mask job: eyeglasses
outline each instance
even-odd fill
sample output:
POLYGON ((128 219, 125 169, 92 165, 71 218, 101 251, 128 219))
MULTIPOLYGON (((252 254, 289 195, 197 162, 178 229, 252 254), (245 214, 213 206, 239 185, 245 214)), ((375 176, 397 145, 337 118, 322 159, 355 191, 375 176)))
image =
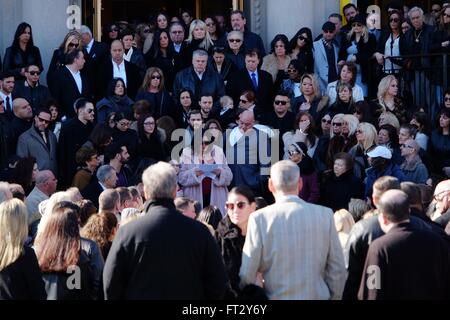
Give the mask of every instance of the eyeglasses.
POLYGON ((435 12, 436 13, 441 11, 438 9, 432 9, 431 12, 435 12))
POLYGON ((287 101, 275 100, 274 103, 276 105, 280 105, 280 104, 284 106, 285 105, 289 102, 287 101))
POLYGON ((228 39, 229 42, 233 42, 240 43, 241 41, 241 39, 228 39))
POLYGON ((342 123, 334 123, 331 125, 339 127, 342 126, 342 123))
POLYGON ((125 127, 129 127, 130 125, 130 123, 128 122, 123 123, 125 122, 119 122, 118 125, 125 127))
POLYGON ((323 119, 321 120, 323 124, 324 123, 331 124, 332 121, 331 120, 323 119))
POLYGON ((249 101, 241 99, 240 98, 240 102, 243 103, 248 103, 249 101))
POLYGON ((287 71, 288 73, 292 73, 297 72, 297 70, 293 68, 288 68, 287 71))
POLYGON ((438 196, 441 195, 445 193, 448 194, 446 193, 450 192, 450 190, 444 190, 440 192, 434 195, 433 194, 433 199, 436 201, 442 201, 445 195, 441 197, 438 196))
POLYGON ((40 117, 38 117, 39 121, 44 122, 42 123, 49 124, 50 122, 50 120, 47 120, 40 117))
POLYGON ((300 35, 299 37, 298 35, 298 39, 302 41, 304 41, 308 39, 306 38, 305 37, 300 35))
POLYGON ((157 80, 161 79, 161 76, 157 75, 155 76, 151 76, 151 79, 159 79, 157 80))
POLYGON ((390 17, 389 22, 393 22, 398 23, 400 20, 397 18, 391 18, 390 17))
POLYGON ((234 210, 235 204, 238 209, 242 209, 246 207, 249 204, 246 202, 240 201, 242 202, 237 202, 236 204, 227 202, 225 205, 225 208, 228 210, 234 210))
POLYGON ((29 71, 29 74, 33 76, 36 75, 40 75, 40 72, 38 71, 29 71))
POLYGON ((352 27, 361 27, 364 26, 360 23, 354 23, 353 22, 352 27))
POLYGON ((289 150, 288 152, 289 156, 293 156, 299 154, 300 154, 300 152, 296 150, 289 150))

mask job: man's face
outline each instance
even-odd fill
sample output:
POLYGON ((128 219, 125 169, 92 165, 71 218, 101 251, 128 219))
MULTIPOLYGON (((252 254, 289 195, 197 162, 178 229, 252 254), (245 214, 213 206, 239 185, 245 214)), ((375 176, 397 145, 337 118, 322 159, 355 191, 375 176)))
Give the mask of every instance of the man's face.
POLYGON ((213 100, 212 96, 203 96, 202 98, 201 96, 200 104, 199 102, 202 111, 207 114, 211 111, 213 103, 213 100))
POLYGON ((50 173, 50 177, 49 178, 46 182, 47 186, 47 191, 51 194, 55 193, 57 187, 57 183, 58 181, 53 174, 54 173, 50 173))
POLYGON ((241 15, 239 14, 235 14, 231 15, 231 21, 232 29, 236 31, 239 31, 244 32, 246 21, 246 19, 243 19, 241 15))
POLYGON ((88 33, 84 33, 82 34, 81 35, 81 41, 83 45, 83 46, 87 46, 91 40, 92 39, 88 33))
POLYGON ((122 41, 125 48, 126 49, 130 49, 132 47, 133 41, 133 36, 131 35, 127 35, 123 37, 122 41))
POLYGON ((437 211, 442 214, 445 213, 450 206, 450 197, 449 195, 450 191, 446 185, 439 184, 434 191, 433 200, 435 202, 435 206, 437 211))
POLYGON ((5 106, 4 101, 0 96, 0 113, 4 113, 5 111, 5 106))
POLYGON ((216 64, 221 65, 223 62, 225 58, 225 55, 223 53, 219 53, 217 52, 213 54, 213 58, 216 64))
POLYGON ((85 61, 84 55, 82 51, 80 51, 77 58, 75 60, 76 65, 78 69, 79 70, 80 70, 84 67, 85 61))
POLYGON ((277 95, 275 98, 273 106, 276 113, 279 114, 284 114, 288 109, 290 105, 289 104, 289 97, 285 96, 277 95))
POLYGON ((339 32, 342 25, 341 21, 338 18, 334 17, 330 17, 329 20, 331 22, 336 26, 336 32, 339 32))
POLYGON ((414 28, 417 29, 421 28, 423 24, 423 17, 419 11, 413 11, 411 14, 411 22, 414 28))
POLYGON ((49 125, 51 120, 51 115, 47 113, 43 112, 40 112, 39 114, 35 116, 35 127, 41 132, 45 132, 49 125))
POLYGON ((15 82, 14 77, 7 77, 9 78, 5 78, 2 82, 2 86, 1 87, 3 92, 7 94, 8 95, 12 93, 14 89, 14 84, 15 82))
POLYGON ((192 60, 193 64, 194 70, 199 73, 203 73, 206 69, 207 61, 208 57, 207 56, 203 56, 195 55, 192 60))
POLYGON ((105 186, 108 188, 114 188, 116 187, 117 179, 118 181, 117 174, 117 173, 114 169, 113 172, 109 178, 105 180, 105 186))
POLYGON ((128 152, 126 147, 124 146, 121 147, 122 151, 120 155, 120 162, 123 164, 127 163, 129 160, 130 156, 128 152))
POLYGON ((81 109, 80 110, 79 112, 82 119, 89 122, 93 122, 94 120, 95 115, 94 114, 94 107, 92 103, 87 103, 85 107, 81 109))
POLYGON ((333 39, 336 32, 336 31, 327 30, 323 30, 322 33, 323 34, 323 38, 327 41, 331 41, 333 39))
POLYGON ((192 114, 189 119, 190 126, 195 130, 200 129, 202 128, 203 122, 201 115, 202 114, 192 114))
POLYGON ((26 120, 32 119, 33 114, 32 109, 29 103, 25 100, 24 100, 20 102, 18 108, 17 106, 16 116, 21 119, 26 120))
POLYGON ((225 28, 225 17, 221 15, 216 15, 215 17, 217 22, 222 30, 226 29, 225 28))
POLYGON ((32 65, 33 66, 29 66, 28 71, 25 72, 25 75, 29 83, 35 84, 39 81, 39 77, 40 73, 39 67, 32 65))
POLYGON ((346 19, 346 20, 349 24, 357 14, 358 12, 352 7, 350 7, 345 10, 344 15, 346 19))
POLYGON ((241 114, 239 118, 239 124, 238 122, 239 127, 244 133, 251 129, 253 127, 254 123, 254 121, 248 117, 242 114, 241 114))
POLYGON ((114 42, 111 46, 111 55, 113 60, 117 62, 121 62, 123 59, 124 49, 122 44, 118 42, 114 42))
POLYGON ((433 4, 431 8, 431 13, 434 18, 438 17, 439 13, 441 10, 441 6, 438 4, 433 4))
POLYGON ((246 69, 251 72, 255 72, 257 70, 257 66, 258 66, 260 61, 258 57, 255 55, 251 56, 247 55, 245 58, 246 69))
POLYGON ((177 44, 181 44, 184 39, 184 28, 180 26, 176 25, 172 27, 170 31, 170 35, 172 42, 176 43, 177 44))

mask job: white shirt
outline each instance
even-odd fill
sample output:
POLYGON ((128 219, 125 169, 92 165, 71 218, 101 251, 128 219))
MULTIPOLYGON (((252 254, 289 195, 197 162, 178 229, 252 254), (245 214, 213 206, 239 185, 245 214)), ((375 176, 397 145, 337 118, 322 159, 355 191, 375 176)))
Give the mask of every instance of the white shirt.
POLYGON ((200 73, 194 70, 200 80, 202 80, 202 79, 204 72, 202 73, 200 73))
POLYGON ((106 188, 99 180, 98 182, 102 188, 103 190, 104 191, 108 189, 109 188, 106 188))
POLYGON ((12 112, 12 102, 13 102, 12 98, 12 94, 6 95, 0 90, 0 96, 3 100, 4 102, 4 106, 3 104, 5 112, 12 112), (7 110, 7 106, 6 97, 9 97, 9 102, 11 109, 9 110, 7 110))
POLYGON ((119 78, 123 79, 124 83, 125 83, 125 87, 127 87, 127 79, 126 75, 125 64, 124 60, 119 64, 118 64, 112 60, 113 68, 113 78, 119 78))
POLYGON ((87 46, 86 45, 86 50, 88 53, 89 55, 92 48, 94 41, 93 37, 87 46))
MULTIPOLYGON (((333 104, 336 101, 337 97, 336 87, 337 85, 337 81, 335 81, 327 85, 326 95, 330 98, 329 103, 329 105, 333 104)), ((364 96, 363 91, 361 87, 355 83, 355 84, 352 90, 352 96, 353 100, 355 103, 364 100, 364 96)))
POLYGON ((293 88, 294 97, 298 97, 302 95, 300 88, 300 85, 302 84, 298 83, 294 83, 294 90, 293 88))
MULTIPOLYGON (((385 49, 384 54, 387 56, 400 56, 400 52, 399 43, 400 38, 398 36, 394 41, 392 34, 391 35, 387 40, 385 44, 385 49)), ((400 65, 395 64, 394 65, 390 59, 386 59, 385 62, 385 72, 389 72, 390 73, 393 71, 401 69, 400 65)))
POLYGON ((174 48, 177 53, 179 53, 181 49, 182 44, 181 43, 179 44, 174 43, 173 46, 174 44, 174 48))
POLYGON ((82 92, 82 81, 80 71, 76 72, 77 73, 72 72, 72 70, 66 66, 66 67, 69 71, 73 77, 76 83, 78 90, 81 95, 82 92))

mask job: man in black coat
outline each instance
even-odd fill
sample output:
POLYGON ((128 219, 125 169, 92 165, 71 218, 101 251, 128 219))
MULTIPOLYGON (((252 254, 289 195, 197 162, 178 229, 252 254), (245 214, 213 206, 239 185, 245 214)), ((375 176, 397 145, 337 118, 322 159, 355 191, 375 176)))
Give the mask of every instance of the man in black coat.
POLYGON ((256 98, 255 116, 258 120, 261 115, 272 111, 273 87, 273 83, 272 76, 266 71, 258 69, 258 67, 261 58, 260 53, 257 49, 253 49, 246 52, 245 61, 246 68, 231 74, 226 86, 226 93, 233 98, 234 105, 239 105, 239 98, 244 91, 249 90, 255 92, 256 98))
POLYGON ((84 199, 91 200, 96 207, 96 208, 100 209, 99 204, 99 197, 101 193, 105 190, 110 189, 115 189, 116 185, 118 179, 116 170, 112 166, 108 165, 104 165, 99 167, 96 174, 96 179, 91 179, 90 183, 81 191, 81 193, 84 199))
POLYGON ((63 123, 60 134, 57 153, 58 157, 58 162, 59 172, 58 176, 59 180, 59 188, 65 188, 71 186, 72 180, 76 172, 77 166, 75 158, 76 153, 88 139, 93 128, 94 114, 94 106, 89 100, 81 98, 76 101, 75 108, 78 116, 63 123))
POLYGON ((378 203, 378 207, 380 214, 381 227, 386 234, 373 242, 369 247, 360 286, 358 296, 360 300, 396 300, 448 299, 450 291, 450 258, 448 245, 434 232, 415 227, 410 221, 408 194, 400 190, 389 190, 382 195, 378 203))
POLYGON ((172 166, 166 163, 159 162, 145 170, 143 177, 145 197, 149 199, 145 206, 145 215, 137 220, 129 223, 118 231, 108 255, 103 272, 103 279, 105 298, 109 300, 125 299, 178 300, 191 300, 218 299, 222 298, 225 292, 227 279, 222 259, 217 244, 206 226, 184 215, 176 209, 174 203, 177 187, 177 180, 176 173, 172 166))
POLYGON ((248 50, 257 49, 263 58, 266 54, 264 44, 260 36, 250 31, 245 29, 246 23, 247 22, 243 12, 239 10, 235 10, 231 12, 230 19, 233 30, 242 32, 244 35, 244 41, 243 46, 248 50))
POLYGON ((50 94, 49 89, 45 86, 39 83, 39 79, 41 71, 37 65, 30 65, 25 68, 25 74, 26 80, 18 80, 15 84, 13 95, 16 98, 23 98, 27 100, 30 104, 33 110, 36 111, 37 109, 44 108, 46 101, 50 98, 50 94))
POLYGON ((78 49, 68 52, 66 58, 66 66, 59 69, 55 72, 55 79, 52 83, 50 90, 53 97, 58 101, 61 106, 60 114, 68 118, 72 118, 76 116, 74 108, 74 103, 77 99, 82 97, 86 98, 90 98, 91 93, 87 75, 81 71, 83 68, 85 63, 84 52, 78 49))
POLYGON ((104 98, 107 93, 107 89, 109 84, 113 78, 121 78, 124 80, 128 96, 134 100, 139 88, 142 84, 142 80, 137 66, 125 60, 124 55, 125 50, 122 41, 116 40, 111 43, 111 60, 106 59, 100 67, 97 73, 97 79, 95 85, 95 92, 97 101, 104 98))
POLYGON ((32 126, 33 112, 31 107, 27 100, 22 98, 18 98, 13 100, 12 104, 13 108, 13 113, 14 115, 9 127, 9 138, 8 140, 9 144, 8 149, 9 155, 16 154, 17 142, 20 135, 26 131, 32 126))

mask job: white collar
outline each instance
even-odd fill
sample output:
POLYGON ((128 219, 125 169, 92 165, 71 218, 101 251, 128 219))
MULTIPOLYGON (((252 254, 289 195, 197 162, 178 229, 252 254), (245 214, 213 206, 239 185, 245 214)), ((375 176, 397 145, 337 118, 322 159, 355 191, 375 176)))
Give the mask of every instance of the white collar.
POLYGON ((128 51, 128 53, 126 54, 124 54, 124 60, 128 61, 129 62, 130 62, 132 54, 133 54, 133 47, 131 47, 128 51))
POLYGON ((117 64, 113 59, 111 60, 113 64, 114 67, 114 65, 119 67, 120 69, 123 65, 124 67, 125 61, 124 63, 125 59, 124 58, 120 64, 117 64))
POLYGON ((94 38, 93 37, 89 43, 88 42, 87 48, 90 49, 92 48, 94 42, 94 38))
POLYGON ((99 181, 98 181, 100 185, 103 189, 103 190, 107 190, 107 188, 99 181))
POLYGON ((77 72, 73 72, 67 65, 65 66, 71 73, 71 74, 75 76, 76 75, 80 74, 80 73, 79 69, 77 72))

